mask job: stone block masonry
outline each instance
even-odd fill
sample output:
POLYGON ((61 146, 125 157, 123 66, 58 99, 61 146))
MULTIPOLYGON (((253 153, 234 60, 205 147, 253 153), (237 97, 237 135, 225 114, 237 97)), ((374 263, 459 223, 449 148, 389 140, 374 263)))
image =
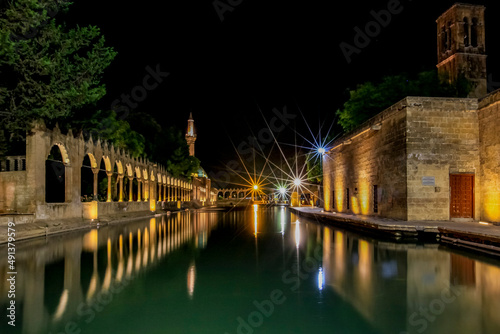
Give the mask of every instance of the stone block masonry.
POLYGON ((481 219, 492 222, 500 223, 500 91, 496 91, 481 100, 479 104, 480 110, 478 114, 479 122, 479 130, 480 152, 481 170, 480 168, 481 180, 480 185, 482 196, 481 219))
POLYGON ((333 144, 334 148, 324 155, 324 185, 325 207, 326 211, 346 212, 365 215, 377 214, 387 217, 407 220, 407 201, 405 152, 406 124, 406 101, 404 100, 371 119, 352 133, 337 140, 333 144))
POLYGON ((472 207, 471 218, 479 219, 482 211, 481 172, 479 134, 478 99, 407 97, 368 121, 353 132, 335 141, 331 150, 324 157, 325 210, 364 215, 370 215, 405 220, 449 220, 451 216, 451 208, 450 175, 472 175, 474 180, 472 186, 472 207))
MULTIPOLYGON (((408 105, 406 112, 407 119, 406 130, 407 136, 406 140, 407 158, 408 220, 450 220, 450 174, 471 174, 475 176, 474 195, 476 201, 480 201, 479 180, 479 130, 477 112, 477 99, 410 98, 406 98, 408 105)), ((479 206, 474 207, 474 217, 479 217, 479 206)))

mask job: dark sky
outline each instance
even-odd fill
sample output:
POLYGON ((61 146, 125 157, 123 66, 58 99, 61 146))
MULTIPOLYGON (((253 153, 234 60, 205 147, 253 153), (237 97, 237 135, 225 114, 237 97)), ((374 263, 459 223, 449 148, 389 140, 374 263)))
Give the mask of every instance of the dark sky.
MULTIPOLYGON (((317 132, 319 122, 332 123, 335 111, 343 104, 346 89, 366 80, 379 78, 383 75, 432 69, 436 66, 436 20, 454 1, 401 0, 401 13, 392 15, 390 23, 357 55, 353 55, 351 63, 347 62, 339 46, 341 42, 353 44, 355 26, 362 28, 373 19, 370 12, 386 9, 391 1, 336 1, 232 0, 232 4, 242 2, 232 10, 224 13, 224 22, 219 19, 212 0, 196 1, 157 1, 75 0, 69 15, 82 26, 92 24, 100 27, 109 45, 119 52, 104 78, 108 92, 100 107, 106 107, 123 93, 129 94, 134 87, 142 84, 147 66, 171 73, 156 89, 149 91, 146 99, 139 104, 136 110, 151 113, 163 126, 175 125, 184 130, 189 112, 193 113, 198 134, 196 152, 207 172, 236 155, 230 141, 237 146, 252 132, 258 133, 264 126, 261 112, 268 121, 273 117, 273 107, 282 110, 285 105, 288 112, 297 115, 296 122, 290 122, 291 128, 280 133, 280 141, 294 143, 294 127, 300 133, 308 136, 304 121, 298 113, 300 107, 309 125, 317 132)), ((500 34, 500 25, 495 23, 500 10, 499 0, 470 1, 487 6, 486 16, 488 68, 494 79, 500 81, 499 54, 497 39, 500 34)))

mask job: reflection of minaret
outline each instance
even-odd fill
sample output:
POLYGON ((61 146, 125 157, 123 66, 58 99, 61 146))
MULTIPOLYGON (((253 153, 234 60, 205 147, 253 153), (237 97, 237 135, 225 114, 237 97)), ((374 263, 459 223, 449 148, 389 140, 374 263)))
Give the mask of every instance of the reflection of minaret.
POLYGON ((194 121, 192 116, 191 112, 188 120, 188 124, 187 131, 185 137, 186 140, 189 147, 190 156, 194 156, 194 144, 196 140, 196 135, 194 127, 194 121))

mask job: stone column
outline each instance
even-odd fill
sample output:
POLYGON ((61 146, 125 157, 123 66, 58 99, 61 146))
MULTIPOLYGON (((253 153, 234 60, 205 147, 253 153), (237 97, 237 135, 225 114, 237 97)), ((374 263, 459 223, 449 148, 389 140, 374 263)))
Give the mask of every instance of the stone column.
POLYGON ((99 169, 95 168, 92 168, 93 176, 93 200, 97 201, 98 199, 98 177, 99 169))
POLYGON ((144 193, 144 201, 147 202, 149 198, 149 182, 148 180, 144 180, 144 185, 143 187, 144 191, 143 195, 144 193))
POLYGON ((111 172, 106 172, 108 180, 107 195, 107 202, 111 202, 112 200, 111 183, 113 173, 111 172))
POLYGON ((65 203, 72 202, 73 197, 72 195, 73 185, 73 169, 71 165, 67 164, 64 165, 65 171, 65 203))
POLYGON ((142 180, 138 179, 137 182, 138 180, 137 198, 137 202, 140 202, 142 197, 141 196, 142 189, 141 188, 142 180))
POLYGON ((124 177, 123 175, 119 175, 118 177, 119 181, 119 200, 117 201, 122 202, 123 202, 123 183, 124 177))
POLYGON ((133 177, 128 177, 129 181, 129 202, 132 202, 133 200, 133 177))
POLYGON ((167 185, 165 184, 163 184, 163 201, 167 201, 167 185))

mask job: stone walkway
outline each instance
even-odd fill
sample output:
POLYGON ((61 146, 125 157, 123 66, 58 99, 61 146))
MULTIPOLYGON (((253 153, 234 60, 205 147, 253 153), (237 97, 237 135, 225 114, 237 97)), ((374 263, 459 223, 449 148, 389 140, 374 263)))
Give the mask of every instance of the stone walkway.
MULTIPOLYGON (((92 222, 83 220, 79 218, 75 219, 53 220, 39 220, 27 223, 15 223, 15 240, 18 241, 52 234, 61 233, 85 229, 95 228, 98 223, 101 227, 106 225, 131 221, 141 219, 147 219, 155 216, 155 214, 148 211, 137 212, 100 217, 98 221, 92 222)), ((13 231, 8 229, 8 224, 2 224, 0 227, 0 244, 8 242, 8 232, 13 231)), ((165 212, 158 212, 159 215, 168 214, 165 212)), ((16 222, 15 215, 13 221, 16 222)))
POLYGON ((328 223, 343 227, 400 238, 415 238, 422 239, 432 237, 437 237, 441 242, 454 244, 461 247, 468 248, 491 254, 491 255, 500 256, 500 226, 490 224, 484 225, 477 222, 433 221, 406 221, 374 217, 339 213, 325 212, 320 208, 302 207, 300 208, 294 207, 290 209, 298 215, 309 217, 328 224, 328 223))

